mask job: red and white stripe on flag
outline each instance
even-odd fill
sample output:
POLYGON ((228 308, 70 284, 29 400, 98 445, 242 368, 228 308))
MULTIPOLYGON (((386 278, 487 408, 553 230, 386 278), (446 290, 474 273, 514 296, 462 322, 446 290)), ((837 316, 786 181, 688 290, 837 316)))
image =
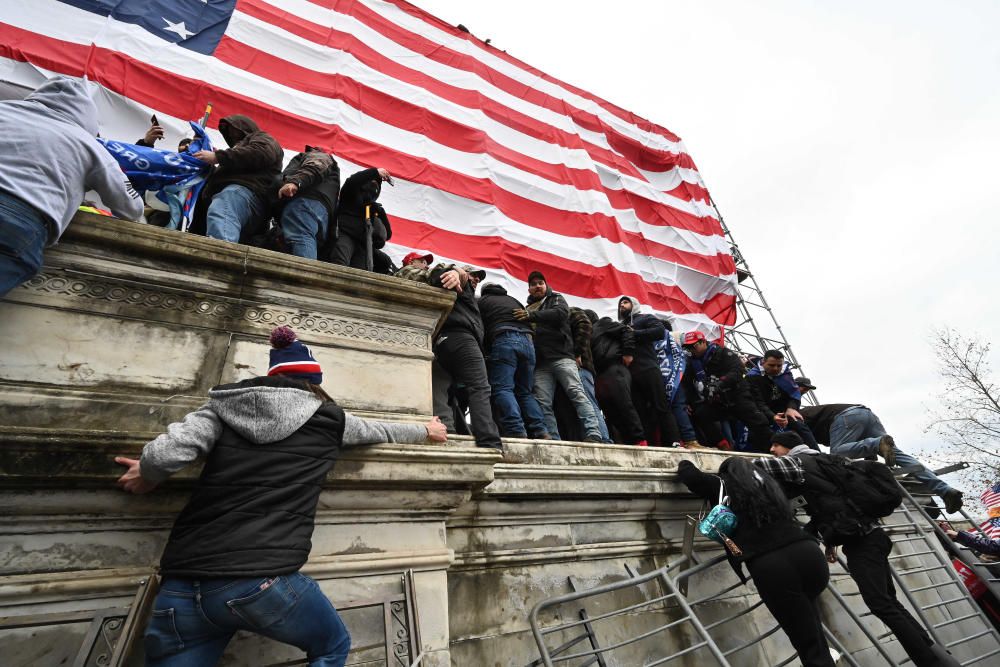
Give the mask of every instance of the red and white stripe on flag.
POLYGON ((383 188, 382 200, 393 222, 393 237, 387 249, 397 260, 414 248, 486 269, 487 280, 504 284, 513 295, 525 297, 527 273, 538 268, 574 304, 612 315, 618 295, 629 294, 656 312, 673 314, 680 330, 700 330, 714 338, 735 321, 735 265, 718 217, 693 160, 676 134, 575 87, 551 77, 400 0, 239 0, 218 46, 208 55, 164 40, 143 28, 54 0, 34 0, 9 6, 0 19, 0 79, 33 86, 48 72, 87 77, 101 86, 102 135, 128 139, 141 135, 151 112, 179 139, 187 119, 199 119, 207 103, 214 104, 212 127, 226 114, 249 114, 292 155, 308 144, 327 147, 338 157, 343 178, 361 167, 384 166, 396 177, 396 188, 383 188))

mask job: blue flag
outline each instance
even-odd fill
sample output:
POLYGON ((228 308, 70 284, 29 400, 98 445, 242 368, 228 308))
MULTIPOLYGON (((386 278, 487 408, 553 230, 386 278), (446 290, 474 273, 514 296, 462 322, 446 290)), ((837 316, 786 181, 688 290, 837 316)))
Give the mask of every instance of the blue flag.
POLYGON ((137 25, 159 38, 206 55, 212 55, 220 42, 235 8, 236 0, 60 0, 66 4, 123 22, 137 25))
POLYGON ((211 142, 203 127, 192 120, 190 125, 195 135, 186 152, 175 152, 98 138, 102 144, 116 160, 135 189, 143 193, 147 191, 158 191, 156 196, 171 208, 171 221, 169 228, 186 230, 190 223, 197 198, 211 170, 211 166, 194 157, 193 153, 202 150, 212 151, 211 142))

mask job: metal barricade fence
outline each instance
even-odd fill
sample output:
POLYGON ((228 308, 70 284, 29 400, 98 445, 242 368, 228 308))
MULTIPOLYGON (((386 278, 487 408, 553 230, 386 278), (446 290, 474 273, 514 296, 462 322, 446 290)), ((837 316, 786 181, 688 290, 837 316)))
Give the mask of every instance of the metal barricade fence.
MULTIPOLYGON (((724 554, 700 563, 692 548, 693 531, 687 530, 682 556, 669 566, 609 584, 543 600, 530 612, 529 621, 541 656, 533 665, 581 667, 596 664, 602 667, 615 651, 659 635, 664 653, 650 658, 643 666, 663 665, 682 656, 699 653, 699 664, 729 665, 730 657, 763 641, 780 630, 778 624, 725 650, 713 634, 730 637, 719 632, 729 624, 748 615, 763 604, 759 599, 732 615, 706 623, 698 614, 699 608, 743 586, 739 581, 694 599, 687 599, 689 579, 719 565, 728 568, 724 554), (666 610, 668 604, 682 615, 678 618, 603 646, 596 630, 596 624, 655 608, 666 610), (587 600, 634 588, 640 592, 647 583, 659 584, 662 594, 592 617, 581 606, 587 600), (579 620, 542 627, 539 618, 542 613, 568 604, 579 604, 579 620), (693 629, 698 640, 671 650, 677 639, 665 635, 686 625, 693 629), (576 632, 558 646, 549 647, 546 638, 576 632), (585 641, 591 649, 570 651, 585 641)), ((961 549, 947 538, 923 505, 908 488, 907 470, 901 471, 904 503, 882 524, 895 545, 916 544, 916 549, 899 549, 889 558, 894 582, 934 641, 950 649, 977 639, 992 639, 985 651, 960 663, 964 666, 992 664, 1000 652, 1000 634, 976 603, 953 566, 948 554, 960 557, 961 549), (913 558, 930 559, 930 564, 900 569, 896 563, 913 558), (918 597, 933 592, 941 599, 922 604, 918 597), (908 581, 919 576, 928 582, 914 585, 908 581), (956 627, 966 628, 957 635, 956 627)), ((838 559, 841 570, 833 570, 825 596, 854 623, 870 644, 856 650, 874 650, 889 666, 909 663, 908 657, 896 662, 885 645, 895 639, 890 631, 875 631, 870 627, 871 611, 856 612, 849 599, 859 594, 855 591, 841 592, 840 587, 850 579, 844 559, 838 559)), ((824 625, 826 636, 844 664, 860 667, 837 635, 824 625)), ((791 663, 797 657, 793 654, 772 664, 778 667, 791 663)), ((990 588, 995 591, 997 581, 992 579, 990 588)))

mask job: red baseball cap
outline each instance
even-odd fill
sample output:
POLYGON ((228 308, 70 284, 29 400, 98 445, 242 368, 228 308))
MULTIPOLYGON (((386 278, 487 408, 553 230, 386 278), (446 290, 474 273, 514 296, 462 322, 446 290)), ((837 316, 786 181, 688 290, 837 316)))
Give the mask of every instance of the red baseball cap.
POLYGON ((429 253, 425 254, 415 251, 408 254, 403 258, 402 262, 403 266, 407 266, 412 262, 417 259, 423 259, 429 264, 433 262, 433 255, 429 253))
POLYGON ((706 339, 705 335, 701 332, 697 331, 686 332, 683 336, 682 343, 684 346, 693 345, 700 341, 705 341, 706 339))

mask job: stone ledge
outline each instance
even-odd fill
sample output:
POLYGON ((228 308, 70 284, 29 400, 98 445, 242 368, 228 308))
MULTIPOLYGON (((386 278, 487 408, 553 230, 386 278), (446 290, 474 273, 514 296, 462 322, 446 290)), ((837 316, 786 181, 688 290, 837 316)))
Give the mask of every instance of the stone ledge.
MULTIPOLYGON (((0 576, 0 607, 10 603, 23 604, 29 599, 35 604, 53 600, 100 598, 111 594, 132 595, 135 586, 153 571, 149 568, 130 567, 126 568, 56 572, 42 572, 0 576)), ((312 558, 303 566, 302 572, 320 580, 342 578, 373 576, 389 573, 397 573, 407 569, 418 571, 430 571, 447 569, 455 559, 451 549, 426 549, 312 558)))
MULTIPOLYGON (((113 461, 115 455, 138 456, 144 444, 158 434, 64 429, 54 432, 48 429, 20 427, 0 427, 0 489, 75 488, 111 488, 123 469, 113 461)), ((482 488, 493 480, 492 468, 501 455, 491 450, 452 444, 429 444, 413 445, 386 443, 344 448, 327 482, 341 489, 390 484, 394 487, 411 488, 464 488, 469 492, 482 488)), ((164 488, 189 487, 200 473, 201 464, 195 464, 171 477, 164 488)))
POLYGON ((219 268, 245 276, 249 279, 270 278, 289 283, 311 285, 345 292, 365 292, 383 301, 396 302, 435 309, 449 308, 455 297, 452 293, 415 282, 402 280, 353 268, 302 259, 286 254, 209 238, 126 221, 90 213, 78 212, 60 240, 61 244, 80 243, 103 249, 125 248, 133 258, 148 257, 177 259, 219 268))

